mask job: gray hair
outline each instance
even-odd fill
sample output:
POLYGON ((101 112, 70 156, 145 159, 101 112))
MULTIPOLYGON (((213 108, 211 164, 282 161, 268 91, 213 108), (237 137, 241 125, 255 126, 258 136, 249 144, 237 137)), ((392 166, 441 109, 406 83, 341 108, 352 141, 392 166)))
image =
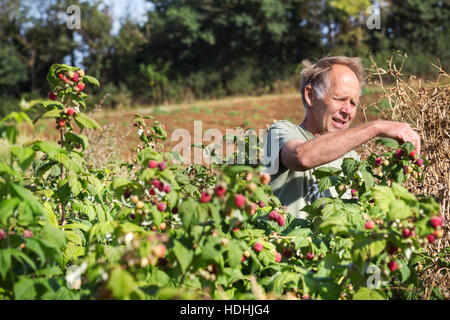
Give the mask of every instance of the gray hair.
POLYGON ((307 60, 302 61, 304 68, 300 73, 301 79, 300 86, 300 90, 302 97, 303 105, 307 114, 308 110, 305 95, 305 87, 309 84, 313 88, 317 95, 318 99, 323 99, 330 87, 330 81, 328 75, 329 71, 334 64, 340 64, 349 67, 356 75, 360 83, 361 90, 364 84, 364 69, 361 63, 361 59, 356 57, 336 56, 332 57, 326 57, 313 64, 307 60))

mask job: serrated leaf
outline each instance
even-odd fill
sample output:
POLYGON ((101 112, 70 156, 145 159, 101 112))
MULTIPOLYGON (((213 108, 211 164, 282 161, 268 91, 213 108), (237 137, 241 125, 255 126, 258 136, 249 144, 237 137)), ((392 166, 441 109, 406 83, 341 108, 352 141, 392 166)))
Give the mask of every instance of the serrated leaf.
POLYGON ((79 112, 81 113, 77 113, 74 117, 75 122, 83 129, 84 128, 93 129, 97 129, 102 130, 101 126, 93 119, 89 117, 83 113, 79 112))
POLYGON ((180 265, 182 272, 185 273, 193 258, 194 254, 192 250, 190 250, 183 245, 180 241, 176 240, 174 240, 174 245, 173 249, 176 257, 180 265))

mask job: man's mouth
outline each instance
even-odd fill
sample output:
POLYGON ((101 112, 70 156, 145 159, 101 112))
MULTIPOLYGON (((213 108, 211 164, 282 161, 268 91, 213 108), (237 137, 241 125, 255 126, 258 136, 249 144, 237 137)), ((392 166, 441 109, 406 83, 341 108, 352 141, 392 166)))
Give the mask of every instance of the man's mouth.
POLYGON ((346 121, 342 120, 338 118, 333 117, 331 118, 334 126, 339 129, 343 129, 345 127, 346 121))

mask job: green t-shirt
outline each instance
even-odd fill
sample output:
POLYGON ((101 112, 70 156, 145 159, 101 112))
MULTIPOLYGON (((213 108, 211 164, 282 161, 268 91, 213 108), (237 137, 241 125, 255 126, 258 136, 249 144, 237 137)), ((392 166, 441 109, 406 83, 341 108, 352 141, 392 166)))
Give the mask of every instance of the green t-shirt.
MULTIPOLYGON (((269 129, 265 146, 265 157, 271 154, 271 145, 274 149, 278 149, 274 154, 272 160, 278 163, 278 167, 274 167, 268 171, 271 176, 271 183, 273 194, 279 198, 283 206, 287 206, 287 211, 298 218, 306 218, 307 213, 300 210, 305 206, 310 204, 320 197, 338 197, 337 191, 333 187, 320 193, 318 189, 317 180, 313 174, 314 169, 322 167, 333 167, 340 168, 344 158, 352 158, 359 160, 358 154, 353 150, 349 152, 340 158, 315 168, 304 171, 296 171, 288 169, 282 165, 279 159, 280 152, 285 143, 291 140, 298 139, 305 141, 305 142, 315 138, 314 135, 301 125, 296 125, 286 120, 274 122, 269 129)), ((350 190, 342 197, 345 198, 350 198, 350 190)))

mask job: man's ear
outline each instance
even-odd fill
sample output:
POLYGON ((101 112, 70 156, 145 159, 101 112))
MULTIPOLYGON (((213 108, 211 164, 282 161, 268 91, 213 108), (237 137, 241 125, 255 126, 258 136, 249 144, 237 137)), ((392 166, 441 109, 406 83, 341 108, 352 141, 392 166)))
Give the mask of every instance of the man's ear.
POLYGON ((308 107, 311 107, 313 103, 312 102, 314 98, 315 94, 314 90, 311 85, 307 85, 304 90, 304 94, 305 100, 307 104, 308 107))

